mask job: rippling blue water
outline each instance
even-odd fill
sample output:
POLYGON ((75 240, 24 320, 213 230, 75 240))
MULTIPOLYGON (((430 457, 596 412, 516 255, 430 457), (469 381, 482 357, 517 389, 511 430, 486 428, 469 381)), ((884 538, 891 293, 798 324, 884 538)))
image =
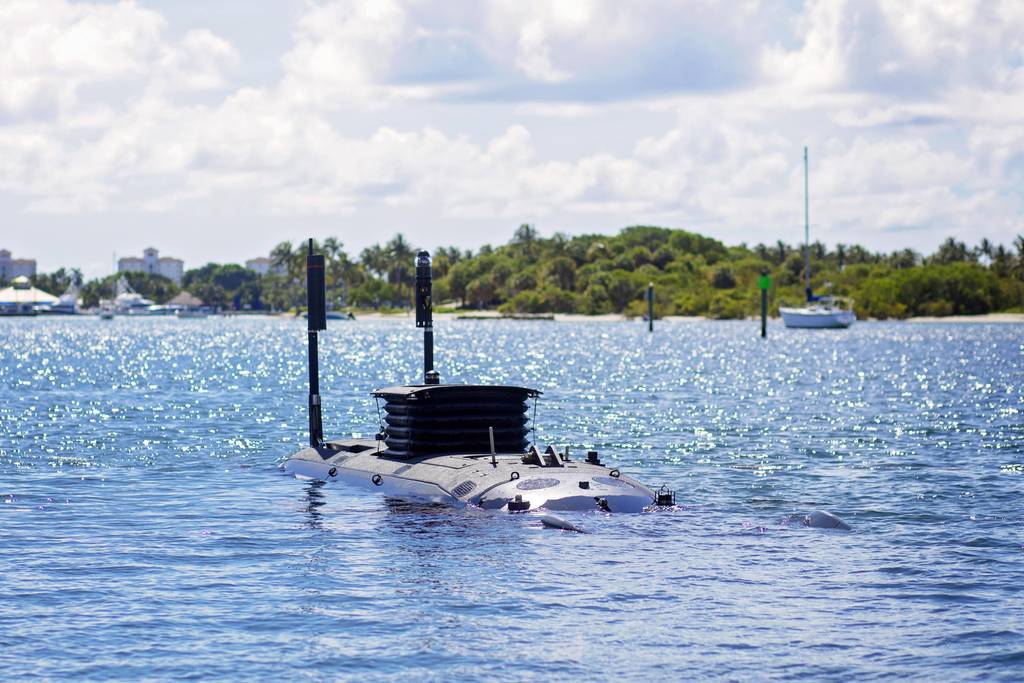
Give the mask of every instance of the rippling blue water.
MULTIPOLYGON (((1024 672, 1024 326, 860 323, 846 332, 771 330, 768 341, 757 339, 756 323, 664 323, 649 337, 639 323, 441 322, 436 364, 446 380, 521 383, 544 390, 538 414, 539 442, 598 448, 604 458, 651 485, 666 483, 679 491, 680 508, 639 515, 578 515, 590 535, 543 530, 534 517, 404 506, 340 484, 321 486, 283 476, 275 464, 305 442, 305 331, 299 320, 0 320, 0 664, 6 678, 338 678, 399 680, 780 678, 846 679, 893 675, 929 679, 1020 678, 1024 672), (807 529, 790 520, 817 508, 830 509, 855 527, 847 533, 807 529)), ((377 431, 371 388, 416 379, 419 339, 409 322, 333 323, 321 346, 327 430, 333 437, 377 431)))

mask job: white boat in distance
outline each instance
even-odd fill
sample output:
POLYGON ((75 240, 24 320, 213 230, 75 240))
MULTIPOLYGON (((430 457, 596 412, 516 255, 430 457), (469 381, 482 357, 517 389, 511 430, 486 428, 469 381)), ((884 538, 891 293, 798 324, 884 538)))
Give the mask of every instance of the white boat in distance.
POLYGON ((780 307, 779 311, 787 328, 819 329, 828 328, 849 328, 856 319, 852 298, 814 295, 811 284, 809 233, 808 165, 808 151, 806 146, 804 152, 805 180, 805 261, 806 305, 801 307, 780 307))
POLYGON ((821 296, 810 302, 805 307, 780 307, 779 311, 786 326, 790 328, 847 328, 857 319, 853 309, 853 300, 843 297, 821 296))
POLYGON ((155 305, 153 301, 144 297, 133 289, 126 279, 122 274, 116 283, 115 298, 111 301, 115 314, 135 316, 151 314, 150 307, 155 305))
POLYGON ((80 291, 76 284, 72 281, 56 303, 37 307, 38 311, 43 314, 60 315, 74 315, 79 313, 79 307, 80 291))

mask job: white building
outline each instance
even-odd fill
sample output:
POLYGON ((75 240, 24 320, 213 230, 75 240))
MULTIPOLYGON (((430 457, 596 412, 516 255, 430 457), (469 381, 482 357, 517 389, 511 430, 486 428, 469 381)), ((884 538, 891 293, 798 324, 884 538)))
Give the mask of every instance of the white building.
POLYGON ((262 276, 269 274, 286 274, 286 269, 282 266, 275 266, 273 259, 266 257, 258 257, 246 261, 245 266, 249 270, 253 271, 262 276))
POLYGON ((160 257, 157 249, 151 247, 144 250, 143 258, 133 257, 123 257, 118 260, 118 272, 144 272, 165 277, 180 285, 182 280, 184 269, 184 262, 180 259, 168 257, 160 257))
POLYGON ((37 271, 36 259, 13 259, 10 251, 5 249, 0 249, 0 281, 10 281, 17 277, 22 277, 31 278, 35 276, 37 271))

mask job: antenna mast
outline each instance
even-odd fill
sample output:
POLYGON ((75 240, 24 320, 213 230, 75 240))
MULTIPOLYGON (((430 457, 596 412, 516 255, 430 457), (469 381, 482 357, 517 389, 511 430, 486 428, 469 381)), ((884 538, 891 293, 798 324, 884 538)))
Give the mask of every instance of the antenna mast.
POLYGON ((424 329, 424 384, 439 384, 440 378, 433 366, 433 331, 432 308, 432 270, 429 252, 424 250, 418 252, 415 263, 416 269, 416 283, 415 287, 416 307, 416 326, 424 329))
POLYGON ((307 278, 307 304, 309 371, 309 420, 310 446, 318 449, 324 446, 322 421, 321 402, 319 389, 318 348, 318 331, 326 329, 325 275, 324 269, 325 261, 323 254, 313 254, 313 241, 310 237, 306 262, 307 278))

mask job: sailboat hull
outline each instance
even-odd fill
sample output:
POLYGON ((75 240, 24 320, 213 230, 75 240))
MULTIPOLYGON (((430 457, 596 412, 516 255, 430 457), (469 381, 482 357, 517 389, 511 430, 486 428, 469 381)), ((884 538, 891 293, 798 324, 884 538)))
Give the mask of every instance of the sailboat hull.
POLYGON ((814 308, 791 308, 781 307, 779 311, 787 328, 826 329, 847 328, 851 326, 856 319, 854 312, 845 310, 841 310, 814 308))

